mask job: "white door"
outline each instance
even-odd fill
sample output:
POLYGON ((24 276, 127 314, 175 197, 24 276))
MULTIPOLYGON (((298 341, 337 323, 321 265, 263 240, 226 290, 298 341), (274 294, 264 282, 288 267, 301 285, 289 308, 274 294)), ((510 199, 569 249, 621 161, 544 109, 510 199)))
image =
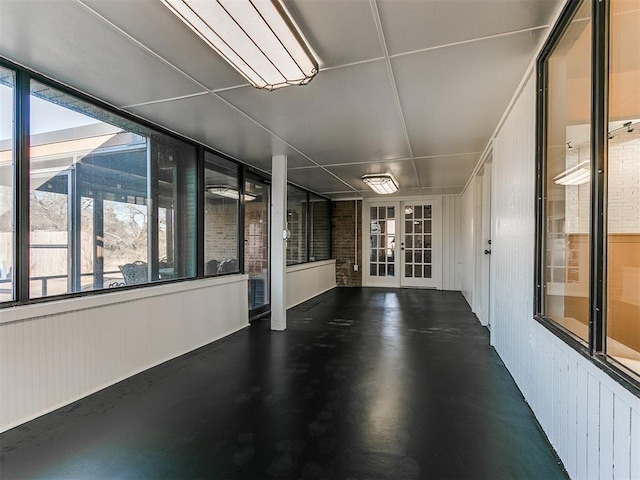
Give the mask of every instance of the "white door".
POLYGON ((440 199, 408 201, 400 203, 400 214, 402 218, 399 255, 401 276, 400 280, 401 286, 431 288, 442 289, 442 205, 440 199))
POLYGON ((363 213, 363 238, 365 258, 364 270, 365 285, 369 286, 392 287, 400 286, 397 266, 398 262, 396 253, 397 249, 396 234, 398 227, 397 213, 398 209, 398 202, 384 202, 386 203, 364 204, 363 213))

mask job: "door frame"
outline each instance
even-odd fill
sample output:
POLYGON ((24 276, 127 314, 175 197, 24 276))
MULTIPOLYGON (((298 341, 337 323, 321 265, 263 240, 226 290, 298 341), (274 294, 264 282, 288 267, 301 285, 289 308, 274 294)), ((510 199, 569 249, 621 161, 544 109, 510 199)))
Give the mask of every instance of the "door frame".
POLYGON ((408 197, 396 197, 389 199, 379 197, 363 199, 361 216, 362 226, 361 252, 362 280, 363 286, 397 288, 423 288, 442 289, 443 285, 443 223, 442 196, 412 196, 408 197), (400 256, 402 252, 399 239, 404 237, 404 218, 403 209, 405 203, 419 203, 428 202, 432 204, 433 221, 437 223, 437 228, 432 229, 432 255, 437 255, 437 262, 432 263, 432 277, 436 286, 416 286, 403 284, 404 267, 400 256), (374 277, 369 275, 370 229, 370 210, 371 206, 390 206, 395 207, 396 215, 396 239, 395 269, 396 275, 393 277, 374 277))

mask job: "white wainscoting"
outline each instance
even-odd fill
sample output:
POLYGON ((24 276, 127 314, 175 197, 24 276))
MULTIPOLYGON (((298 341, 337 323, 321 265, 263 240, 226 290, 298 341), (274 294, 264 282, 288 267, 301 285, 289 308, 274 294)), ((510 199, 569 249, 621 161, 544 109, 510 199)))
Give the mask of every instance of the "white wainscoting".
POLYGON ((512 375, 572 478, 581 479, 640 479, 640 399, 629 392, 596 366, 533 319, 533 308, 535 164, 535 79, 532 75, 494 140, 494 172, 492 194, 494 229, 492 241, 491 306, 491 341, 512 375))
POLYGON ((236 275, 217 278, 153 286, 132 290, 3 309, 0 318, 0 431, 6 430, 65 405, 142 371, 193 350, 248 326, 247 275, 236 275))
POLYGON ((470 182, 461 198, 461 233, 458 238, 459 246, 459 267, 461 280, 460 281, 460 290, 470 306, 473 307, 474 303, 475 268, 474 243, 476 226, 474 217, 476 193, 475 192, 475 181, 470 182))
POLYGON ((460 196, 442 196, 442 236, 443 240, 442 249, 442 289, 458 291, 461 289, 461 277, 457 262, 457 245, 456 240, 459 236, 460 220, 460 196))
POLYGON ((336 277, 335 260, 328 260, 324 261, 312 262, 298 265, 288 266, 286 272, 286 307, 290 308, 336 287, 336 277))

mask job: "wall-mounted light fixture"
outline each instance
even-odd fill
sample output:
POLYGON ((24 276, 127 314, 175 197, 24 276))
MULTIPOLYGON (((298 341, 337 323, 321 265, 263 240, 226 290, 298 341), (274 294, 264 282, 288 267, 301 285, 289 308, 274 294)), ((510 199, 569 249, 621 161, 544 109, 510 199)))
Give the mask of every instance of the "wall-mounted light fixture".
POLYGON ((318 63, 309 46, 281 0, 161 0, 165 5, 240 73, 256 88, 273 90, 292 85, 303 85, 309 83, 318 72, 318 63))
MULTIPOLYGON (((239 194, 238 190, 231 186, 227 185, 206 185, 205 190, 206 188, 207 193, 222 197, 234 199, 239 199, 239 194)), ((246 201, 251 201, 256 199, 256 196, 249 193, 245 193, 244 197, 246 201)))
POLYGON ((363 182, 369 186, 373 191, 379 194, 390 194, 395 193, 398 189, 398 184, 394 177, 391 174, 386 173, 382 174, 371 174, 363 175, 362 178, 363 182))
POLYGON ((561 185, 580 185, 589 182, 591 176, 590 161, 585 161, 562 172, 553 178, 554 183, 561 185))

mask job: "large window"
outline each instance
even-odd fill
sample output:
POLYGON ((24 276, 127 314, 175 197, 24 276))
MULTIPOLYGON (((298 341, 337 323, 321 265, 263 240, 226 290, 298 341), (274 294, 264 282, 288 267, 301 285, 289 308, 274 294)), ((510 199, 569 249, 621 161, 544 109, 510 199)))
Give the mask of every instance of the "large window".
POLYGON ((570 3, 539 60, 540 81, 540 127, 538 137, 542 154, 539 158, 538 249, 538 275, 537 316, 544 324, 578 340, 595 359, 603 359, 612 372, 640 385, 640 246, 640 48, 640 0, 583 1, 570 3))
MULTIPOLYGON (((205 275, 213 275, 239 272, 238 251, 239 200, 238 165, 208 152, 205 155, 205 196, 204 249, 205 275)), ((246 195, 245 201, 255 199, 253 195, 246 195)))
POLYGON ((195 147, 129 121, 36 81, 32 81, 30 103, 30 239, 29 250, 30 299, 66 293, 147 283, 154 281, 195 276, 195 147))
POLYGON ((612 0, 610 10, 610 24, 608 125, 606 216, 607 220, 607 259, 606 350, 609 355, 640 374, 640 0, 612 0))
POLYGON ((329 200, 310 193, 309 196, 309 214, 310 218, 309 225, 310 230, 309 235, 309 261, 315 261, 326 260, 330 258, 330 236, 331 214, 331 204, 329 200))
POLYGON ((287 242, 287 248, 286 257, 288 265, 307 262, 307 192, 292 186, 288 186, 287 193, 287 227, 290 232, 290 237, 287 242))
POLYGON ((15 166, 14 143, 14 94, 15 76, 13 72, 0 67, 0 302, 12 301, 14 297, 14 289, 13 276, 15 235, 14 222, 15 211, 14 194, 14 170, 15 166))

